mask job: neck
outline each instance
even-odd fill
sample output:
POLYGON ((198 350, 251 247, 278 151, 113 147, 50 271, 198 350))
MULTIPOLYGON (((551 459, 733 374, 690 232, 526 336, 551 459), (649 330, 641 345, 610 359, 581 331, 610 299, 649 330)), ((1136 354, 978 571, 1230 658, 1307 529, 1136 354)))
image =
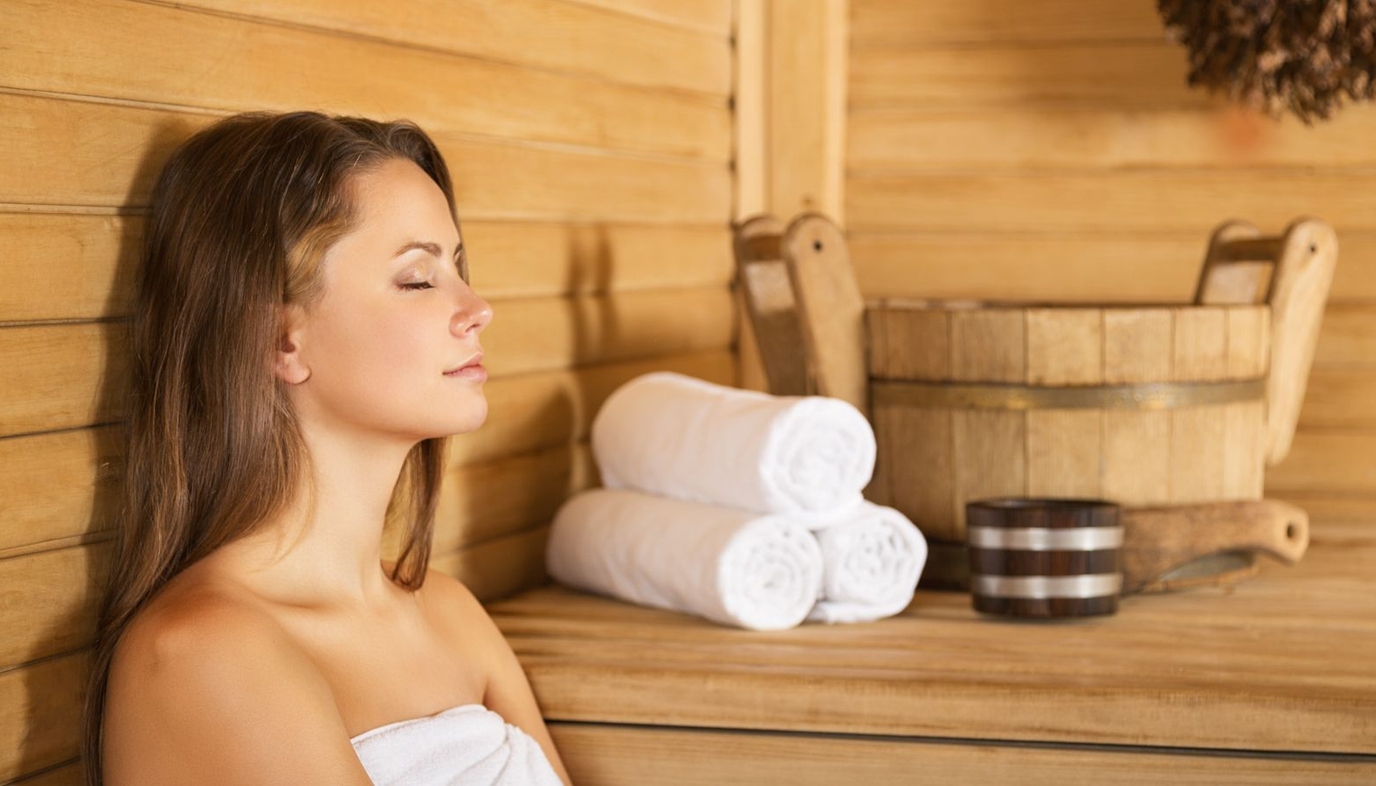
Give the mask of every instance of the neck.
POLYGON ((253 582, 257 590, 283 601, 306 606, 381 605, 395 597, 396 587, 381 567, 382 538, 388 504, 411 444, 400 440, 304 428, 303 435, 311 466, 305 467, 295 495, 282 514, 236 544, 236 572, 253 582))

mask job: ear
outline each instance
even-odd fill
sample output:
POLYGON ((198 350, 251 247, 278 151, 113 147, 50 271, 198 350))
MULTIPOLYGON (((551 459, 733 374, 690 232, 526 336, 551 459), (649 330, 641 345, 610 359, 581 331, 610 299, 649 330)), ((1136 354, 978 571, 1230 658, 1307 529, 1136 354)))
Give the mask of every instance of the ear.
POLYGON ((310 371, 302 356, 302 344, 305 337, 304 322, 304 314, 300 307, 295 305, 286 305, 283 310, 279 329, 278 342, 273 369, 276 376, 287 384, 296 385, 305 382, 310 376, 310 371))

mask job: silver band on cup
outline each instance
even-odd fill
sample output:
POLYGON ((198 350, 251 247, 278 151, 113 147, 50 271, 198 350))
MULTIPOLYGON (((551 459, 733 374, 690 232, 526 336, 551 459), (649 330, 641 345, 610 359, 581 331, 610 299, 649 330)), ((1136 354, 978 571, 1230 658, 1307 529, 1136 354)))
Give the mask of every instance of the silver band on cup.
POLYGON ((1028 599, 1076 599, 1095 598, 1116 595, 1121 589, 1122 577, 1120 573, 1106 574, 1089 574, 1059 577, 978 575, 971 575, 971 588, 974 594, 988 597, 1028 599))
POLYGON ((1124 534, 1123 527, 1026 528, 1012 528, 969 526, 967 530, 968 545, 976 548, 1039 551, 1092 551, 1118 548, 1122 545, 1124 534))

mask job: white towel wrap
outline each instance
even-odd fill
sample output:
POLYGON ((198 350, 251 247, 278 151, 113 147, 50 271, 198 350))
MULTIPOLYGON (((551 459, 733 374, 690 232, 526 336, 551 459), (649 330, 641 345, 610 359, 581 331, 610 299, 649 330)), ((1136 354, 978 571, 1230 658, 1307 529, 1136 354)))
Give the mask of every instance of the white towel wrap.
POLYGON ((565 585, 639 604, 699 615, 720 624, 762 630, 792 628, 804 619, 820 595, 823 567, 819 543, 806 528, 786 518, 623 490, 593 489, 570 497, 555 515, 546 552, 549 575, 565 585))
POLYGON ((355 751, 373 783, 380 786, 563 786, 538 743, 518 727, 509 724, 499 715, 478 703, 451 708, 435 715, 393 723, 363 733, 351 740, 355 751))
POLYGON ((656 372, 633 379, 616 390, 603 405, 592 425, 592 447, 606 488, 628 488, 670 497, 769 513, 832 511, 856 507, 873 472, 876 448, 873 432, 866 418, 848 402, 824 397, 783 397, 718 385, 672 372, 656 372))
POLYGON ((807 620, 831 623, 871 621, 899 613, 911 602, 928 554, 928 546, 919 529, 902 514, 894 509, 864 502, 858 511, 835 517, 829 522, 812 521, 825 564, 822 597, 808 616, 807 620))

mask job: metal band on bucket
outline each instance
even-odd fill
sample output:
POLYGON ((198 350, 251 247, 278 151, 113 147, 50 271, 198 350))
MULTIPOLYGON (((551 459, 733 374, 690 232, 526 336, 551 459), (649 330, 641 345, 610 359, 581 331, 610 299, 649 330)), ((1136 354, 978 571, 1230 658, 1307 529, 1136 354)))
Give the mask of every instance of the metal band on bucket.
POLYGON ((1124 409, 1159 410, 1263 400, 1268 380, 1263 377, 1255 379, 1197 383, 1173 382, 1102 386, 1074 386, 1052 387, 1005 384, 958 383, 885 380, 874 380, 871 384, 874 402, 928 408, 1017 410, 1050 409, 1124 409))
POLYGON ((1118 548, 1123 544, 1124 527, 1014 528, 968 526, 967 531, 968 546, 979 548, 1008 549, 1038 551, 1091 551, 1118 548))
POLYGON ((1035 599, 1085 599, 1116 595, 1121 589, 1123 576, 1119 573, 1051 577, 1043 576, 1017 576, 971 575, 971 589, 974 594, 998 598, 1035 599))

